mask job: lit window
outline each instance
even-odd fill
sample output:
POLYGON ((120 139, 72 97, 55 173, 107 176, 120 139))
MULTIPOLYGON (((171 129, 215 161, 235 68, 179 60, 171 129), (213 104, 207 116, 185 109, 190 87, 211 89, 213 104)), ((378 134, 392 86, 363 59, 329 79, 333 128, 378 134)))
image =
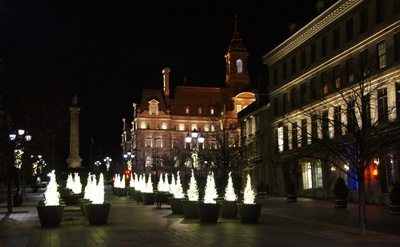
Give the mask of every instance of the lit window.
POLYGON ((322 188, 323 184, 322 177, 322 172, 321 163, 319 162, 306 162, 302 167, 303 187, 304 189, 321 188, 322 188))
POLYGON ((146 144, 145 142, 146 147, 151 147, 152 141, 152 140, 148 138, 147 140, 146 138, 146 144))
POLYGON ((214 115, 215 113, 215 109, 213 108, 211 108, 211 115, 214 115))
POLYGON ((243 64, 241 59, 238 59, 236 62, 237 70, 237 74, 242 74, 243 72, 243 64))
POLYGON ((283 127, 278 127, 278 150, 279 152, 283 152, 284 145, 283 140, 283 127))
POLYGON ((311 164, 312 163, 308 162, 306 164, 302 166, 302 170, 303 184, 303 188, 306 189, 311 189, 312 187, 312 177, 311 164))
POLYGON ((378 60, 378 68, 382 68, 386 67, 386 48, 385 41, 383 41, 377 44, 378 60))

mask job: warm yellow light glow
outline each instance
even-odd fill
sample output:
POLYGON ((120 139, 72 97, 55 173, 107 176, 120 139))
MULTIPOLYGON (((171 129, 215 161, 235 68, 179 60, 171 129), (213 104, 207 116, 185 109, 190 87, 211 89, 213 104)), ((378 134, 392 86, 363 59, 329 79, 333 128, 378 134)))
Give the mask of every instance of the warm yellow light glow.
POLYGON ((218 196, 215 184, 214 175, 212 171, 207 177, 207 180, 205 190, 204 203, 210 203, 215 204, 216 202, 216 200, 215 200, 218 196))
POLYGON ((243 203, 246 204, 255 204, 255 194, 252 188, 251 187, 251 178, 249 174, 247 174, 247 179, 246 186, 244 192, 244 198, 243 203))

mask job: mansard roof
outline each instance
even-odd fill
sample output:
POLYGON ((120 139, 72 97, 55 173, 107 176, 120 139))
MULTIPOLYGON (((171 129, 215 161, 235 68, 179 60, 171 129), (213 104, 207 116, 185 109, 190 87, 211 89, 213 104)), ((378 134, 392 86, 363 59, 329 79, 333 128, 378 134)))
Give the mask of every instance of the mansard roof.
POLYGON ((153 100, 154 99, 158 101, 159 103, 159 110, 162 111, 166 112, 167 110, 167 108, 162 91, 163 90, 157 89, 144 89, 142 90, 142 94, 141 101, 139 107, 141 111, 145 110, 149 110, 149 101, 153 100))
POLYGON ((172 115, 180 115, 199 116, 198 108, 203 108, 201 116, 208 117, 212 116, 211 112, 212 107, 215 111, 214 116, 222 111, 225 104, 226 109, 231 109, 232 102, 230 97, 231 93, 228 88, 210 87, 179 86, 177 86, 175 90, 175 97, 171 101, 171 108, 170 110, 172 115), (186 113, 186 108, 190 108, 189 113, 186 113))

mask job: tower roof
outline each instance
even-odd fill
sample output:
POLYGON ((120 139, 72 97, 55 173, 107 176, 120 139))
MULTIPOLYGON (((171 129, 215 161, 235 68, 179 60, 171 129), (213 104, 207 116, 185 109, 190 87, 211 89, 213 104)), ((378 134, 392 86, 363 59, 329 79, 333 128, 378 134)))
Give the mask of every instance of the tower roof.
POLYGON ((228 52, 236 51, 243 52, 247 52, 246 46, 242 40, 238 31, 237 19, 237 15, 235 15, 235 20, 234 33, 230 44, 228 48, 228 52))

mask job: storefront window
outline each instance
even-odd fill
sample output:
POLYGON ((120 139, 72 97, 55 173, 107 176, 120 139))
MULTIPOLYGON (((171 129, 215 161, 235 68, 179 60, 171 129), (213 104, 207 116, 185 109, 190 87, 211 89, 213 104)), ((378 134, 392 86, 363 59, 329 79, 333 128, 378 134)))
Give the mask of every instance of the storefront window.
POLYGON ((321 164, 318 160, 313 162, 305 162, 302 166, 303 187, 305 189, 321 188, 323 187, 323 183, 322 172, 321 164))

